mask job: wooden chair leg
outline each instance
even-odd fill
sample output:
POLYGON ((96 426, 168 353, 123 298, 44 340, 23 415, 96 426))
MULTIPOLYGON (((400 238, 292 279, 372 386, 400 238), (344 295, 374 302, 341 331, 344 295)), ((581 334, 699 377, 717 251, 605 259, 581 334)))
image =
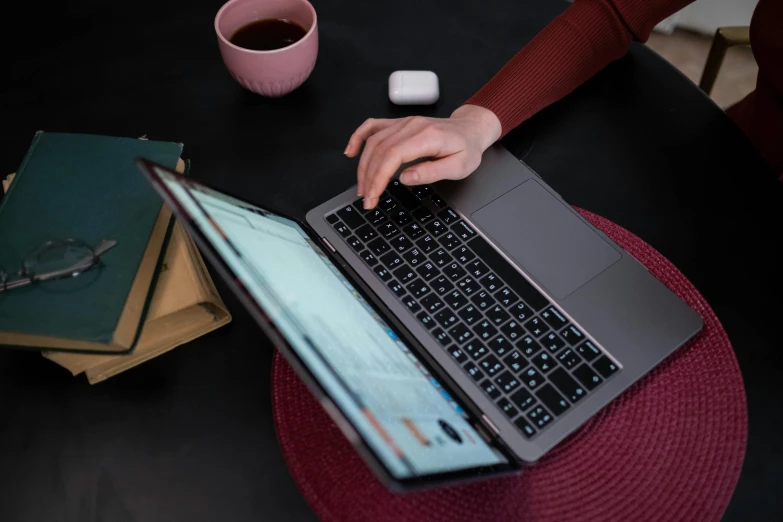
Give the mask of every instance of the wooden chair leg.
POLYGON ((702 90, 709 95, 713 87, 728 48, 739 45, 750 45, 749 27, 745 26, 740 26, 736 27, 726 27, 718 28, 715 34, 707 59, 699 85, 702 90))

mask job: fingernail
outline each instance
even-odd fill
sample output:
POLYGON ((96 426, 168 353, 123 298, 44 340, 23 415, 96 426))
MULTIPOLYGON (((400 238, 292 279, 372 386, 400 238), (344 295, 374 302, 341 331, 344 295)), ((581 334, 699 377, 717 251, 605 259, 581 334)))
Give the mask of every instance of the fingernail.
POLYGON ((350 149, 350 144, 349 144, 344 151, 343 155, 347 155, 350 149))
POLYGON ((366 211, 367 210, 371 209, 373 201, 377 198, 365 198, 363 202, 363 207, 366 211))
POLYGON ((362 197, 363 195, 361 190, 357 190, 357 197, 362 197))
POLYGON ((406 185, 418 183, 419 179, 419 175, 417 171, 410 171, 404 172, 401 176, 401 182, 406 185))

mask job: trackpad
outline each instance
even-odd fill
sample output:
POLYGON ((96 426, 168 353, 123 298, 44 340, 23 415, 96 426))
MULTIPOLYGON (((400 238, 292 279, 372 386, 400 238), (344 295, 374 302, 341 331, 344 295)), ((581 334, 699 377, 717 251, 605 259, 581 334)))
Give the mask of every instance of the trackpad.
POLYGON ((567 207, 535 180, 529 180, 470 215, 472 220, 501 248, 556 298, 563 299, 621 258, 619 252, 584 223, 567 207))

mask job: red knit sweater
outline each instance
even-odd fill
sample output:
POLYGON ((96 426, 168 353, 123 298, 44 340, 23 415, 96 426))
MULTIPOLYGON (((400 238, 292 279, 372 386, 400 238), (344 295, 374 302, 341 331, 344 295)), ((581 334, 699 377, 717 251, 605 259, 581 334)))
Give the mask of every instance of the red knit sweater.
MULTIPOLYGON (((633 40, 645 42, 656 24, 693 0, 575 0, 573 4, 546 27, 466 103, 484 107, 494 112, 500 120, 504 135, 536 112, 566 95, 608 64, 624 55, 633 40)), ((777 175, 783 180, 783 0, 759 0, 751 22, 751 47, 759 67, 756 90, 727 111, 748 136, 777 175)))

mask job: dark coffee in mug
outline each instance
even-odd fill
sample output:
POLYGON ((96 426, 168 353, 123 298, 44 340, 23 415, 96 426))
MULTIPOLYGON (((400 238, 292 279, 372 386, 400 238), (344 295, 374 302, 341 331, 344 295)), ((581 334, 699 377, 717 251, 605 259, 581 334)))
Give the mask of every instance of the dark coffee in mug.
POLYGON ((269 51, 283 48, 292 45, 304 37, 307 32, 304 28, 291 20, 274 18, 258 20, 245 25, 235 32, 229 41, 235 45, 249 50, 264 51, 269 51))

